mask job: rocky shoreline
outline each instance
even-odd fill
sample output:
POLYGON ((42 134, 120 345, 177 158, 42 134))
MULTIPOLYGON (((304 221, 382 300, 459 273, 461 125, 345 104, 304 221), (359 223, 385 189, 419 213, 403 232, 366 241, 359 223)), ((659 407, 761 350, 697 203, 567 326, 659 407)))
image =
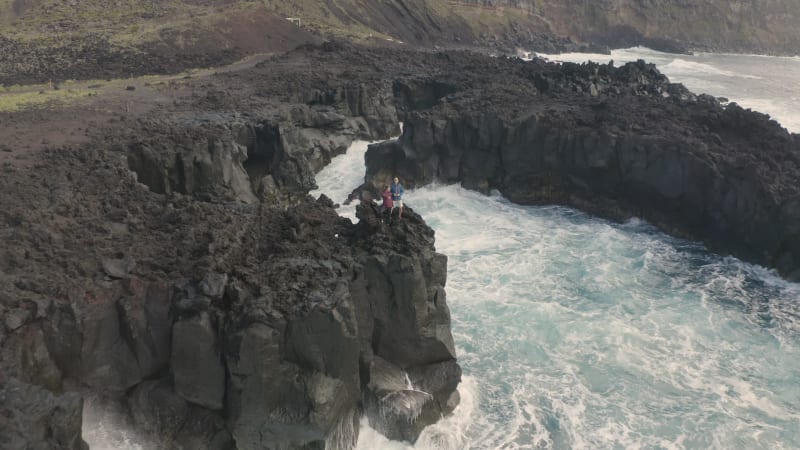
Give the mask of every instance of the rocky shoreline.
POLYGON ((716 250, 774 267, 793 280, 800 277, 800 208, 799 195, 800 140, 763 115, 688 92, 642 62, 618 68, 489 57, 469 52, 432 52, 329 43, 304 47, 245 69, 188 81, 166 101, 154 93, 150 110, 110 120, 91 132, 89 143, 51 145, 21 166, 8 159, 1 166, 0 279, 6 288, 1 294, 0 447, 81 448, 81 399, 99 395, 108 406, 123 412, 127 423, 163 448, 352 448, 362 414, 389 438, 414 442, 423 428, 455 409, 461 372, 456 359, 445 292, 447 257, 435 252, 433 232, 410 207, 401 223, 380 223, 375 206, 368 202, 357 205, 358 225, 336 215, 331 199, 308 197, 316 173, 355 139, 386 139, 404 128, 400 139, 371 147, 367 154, 367 192, 395 173, 417 186, 437 180, 486 192, 496 188, 513 201, 525 204, 566 204, 609 218, 643 217, 671 233, 703 239, 716 250))
POLYGON ((400 94, 404 132, 398 141, 374 146, 367 152, 367 179, 372 189, 391 173, 398 173, 413 184, 422 185, 435 181, 454 183, 485 192, 496 188, 514 202, 525 204, 562 204, 615 220, 641 216, 668 233, 706 242, 710 249, 774 268, 790 280, 800 280, 800 183, 800 136, 786 131, 767 116, 703 95, 697 96, 660 74, 654 67, 641 61, 621 66, 564 64, 559 70, 540 62, 502 61, 509 75, 502 86, 485 73, 483 86, 476 80, 415 80, 395 85, 400 94))

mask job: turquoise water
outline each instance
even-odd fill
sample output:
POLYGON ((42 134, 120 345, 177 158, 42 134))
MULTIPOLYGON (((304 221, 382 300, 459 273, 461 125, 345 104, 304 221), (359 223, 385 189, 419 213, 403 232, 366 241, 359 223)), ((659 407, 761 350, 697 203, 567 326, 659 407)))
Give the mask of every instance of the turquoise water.
POLYGON ((476 398, 465 429, 452 432, 465 438, 461 442, 451 441, 449 448, 800 448, 800 306, 800 286, 784 282, 767 270, 710 254, 697 244, 671 238, 638 221, 618 226, 565 208, 535 208, 513 205, 499 197, 486 197, 454 187, 421 189, 408 196, 408 203, 422 213, 437 232, 438 250, 450 256, 447 289, 459 357, 466 376, 475 380, 468 395, 476 398))
MULTIPOLYGON (((787 283, 765 269, 711 254, 700 245, 667 236, 639 221, 616 225, 561 207, 536 208, 514 205, 498 196, 488 197, 452 186, 422 188, 408 195, 407 203, 421 213, 436 231, 437 249, 449 256, 447 291, 458 354, 467 381, 460 389, 466 401, 451 417, 425 433, 417 448, 611 448, 771 448, 800 449, 800 285, 787 283)), ((403 444, 389 442, 363 426, 361 448, 407 448, 403 444)))

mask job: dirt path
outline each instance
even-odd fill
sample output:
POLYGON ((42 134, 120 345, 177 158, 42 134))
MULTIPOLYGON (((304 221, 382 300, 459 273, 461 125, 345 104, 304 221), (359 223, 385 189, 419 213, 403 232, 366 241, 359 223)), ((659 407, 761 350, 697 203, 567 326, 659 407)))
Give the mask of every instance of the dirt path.
MULTIPOLYGON (((121 86, 125 88, 129 86, 142 87, 172 82, 178 80, 204 78, 216 74, 234 72, 251 68, 275 55, 275 53, 261 53, 251 55, 231 64, 223 66, 198 69, 191 69, 178 74, 166 75, 147 75, 125 79, 68 81, 60 84, 37 84, 18 86, 6 89, 0 88, 0 112, 7 112, 9 109, 2 109, 3 105, 2 98, 18 97, 25 94, 46 92, 48 90, 60 90, 64 89, 74 91, 87 90, 99 95, 110 92, 115 88, 121 86)), ((30 102, 29 105, 40 105, 44 102, 30 102)), ((25 108, 27 102, 23 102, 21 110, 25 108)))
POLYGON ((194 93, 194 87, 202 84, 203 80, 217 74, 236 72, 249 69, 273 56, 274 52, 251 55, 230 65, 211 68, 189 70, 175 75, 141 76, 127 79, 71 81, 60 85, 32 85, 15 87, 0 92, 0 166, 26 166, 35 162, 37 153, 43 148, 77 145, 88 142, 97 130, 111 123, 121 123, 147 114, 158 108, 168 108, 182 99, 194 93))

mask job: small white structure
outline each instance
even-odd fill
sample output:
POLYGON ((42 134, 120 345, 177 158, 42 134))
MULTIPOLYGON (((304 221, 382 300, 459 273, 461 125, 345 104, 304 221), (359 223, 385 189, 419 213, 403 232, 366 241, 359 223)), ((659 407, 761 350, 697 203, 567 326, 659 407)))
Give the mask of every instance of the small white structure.
POLYGON ((297 17, 288 17, 285 19, 293 23, 299 27, 301 26, 301 18, 297 17))

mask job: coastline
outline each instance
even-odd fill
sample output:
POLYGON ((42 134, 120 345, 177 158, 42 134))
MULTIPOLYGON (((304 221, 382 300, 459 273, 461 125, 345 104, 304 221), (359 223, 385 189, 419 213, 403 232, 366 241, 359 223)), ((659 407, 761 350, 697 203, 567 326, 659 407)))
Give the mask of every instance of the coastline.
MULTIPOLYGON (((149 419, 165 402, 178 406, 177 418, 212 426, 192 430, 215 442, 242 442, 242 449, 276 442, 298 445, 323 442, 349 425, 332 420, 362 408, 376 418, 382 396, 392 391, 402 371, 439 393, 421 409, 424 420, 415 422, 400 414, 384 426, 384 433, 413 442, 425 426, 455 408, 458 369, 445 300, 446 257, 435 252, 432 230, 412 211, 403 226, 386 232, 369 206, 361 206, 358 227, 336 217, 331 200, 309 200, 305 194, 315 186, 314 174, 354 140, 396 136, 398 120, 405 124, 400 140, 372 147, 366 157, 370 179, 394 172, 419 185, 440 179, 481 191, 498 188, 520 204, 570 204, 602 216, 625 219, 633 210, 678 234, 703 232, 680 221, 693 211, 648 210, 641 204, 678 204, 673 175, 697 169, 700 176, 720 175, 725 182, 735 179, 725 165, 743 155, 749 129, 770 137, 767 153, 780 160, 799 142, 759 114, 729 107, 671 84, 650 65, 636 64, 613 70, 599 65, 559 66, 488 57, 467 52, 419 52, 328 43, 274 56, 252 67, 182 80, 181 84, 120 90, 80 106, 100 118, 104 108, 116 107, 113 121, 96 122, 82 139, 41 143, 42 151, 13 149, 3 166, 4 237, 13 243, 2 261, 2 276, 15 290, 3 299, 3 368, 16 379, 57 392, 100 392, 138 408, 138 427, 157 433, 163 424, 149 419), (649 196, 628 199, 615 190, 614 159, 624 147, 631 170, 649 196), (238 422, 252 411, 269 418, 273 408, 293 411, 289 418, 238 422), (393 317, 391 305, 401 302, 411 314, 393 317), (130 92, 141 95, 134 109, 126 108, 130 92), (268 429, 274 441, 258 441, 258 431, 268 429), (341 388, 348 392, 341 402, 331 394, 341 388), (247 403, 260 395, 271 401, 247 403), (20 355, 35 354, 32 365, 20 355), (327 359, 343 348, 346 356, 327 359), (331 235, 348 236, 346 243, 331 235)), ((58 123, 65 111, 33 109, 18 115, 58 123)), ((74 420, 58 431, 76 448, 74 420)), ((759 184, 776 172, 754 172, 744 179, 759 184)), ((192 443, 192 437, 170 428, 167 438, 192 443)), ((789 209, 783 223, 796 223, 789 209)))

